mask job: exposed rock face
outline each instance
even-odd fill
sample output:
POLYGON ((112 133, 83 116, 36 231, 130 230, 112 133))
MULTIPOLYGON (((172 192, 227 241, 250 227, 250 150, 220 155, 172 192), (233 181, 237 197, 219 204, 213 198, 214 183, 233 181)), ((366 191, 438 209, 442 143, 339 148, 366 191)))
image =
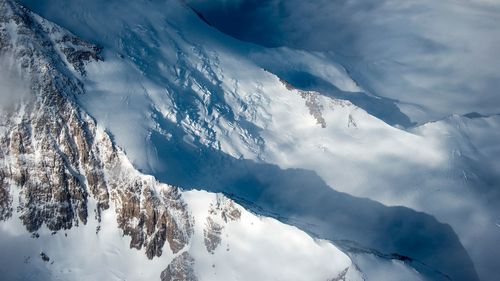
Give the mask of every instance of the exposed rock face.
POLYGON ((8 120, 4 125, 1 150, 5 161, 2 172, 7 182, 20 188, 20 194, 18 210, 24 223, 29 231, 35 231, 45 223, 50 230, 69 229, 72 225, 87 221, 87 192, 84 176, 99 164, 90 162, 95 157, 90 148, 92 139, 87 136, 96 128, 87 123, 71 101, 71 94, 78 94, 83 91, 74 78, 63 73, 64 64, 61 58, 54 56, 57 52, 50 36, 43 31, 43 25, 30 12, 10 1, 1 1, 0 27, 0 55, 13 58, 13 69, 18 63, 33 95, 10 112, 2 112, 3 119, 8 120))
POLYGON ((50 260, 50 258, 43 252, 41 252, 40 255, 41 259, 45 262, 49 262, 50 260))
POLYGON ((352 115, 353 114, 349 114, 348 121, 348 127, 357 128, 357 125, 352 115))
POLYGON ((4 180, 5 176, 0 171, 0 220, 5 220, 11 217, 12 213, 12 199, 10 195, 9 188, 4 180))
POLYGON ((193 266, 195 261, 189 254, 188 252, 183 252, 182 254, 175 258, 161 274, 161 281, 196 281, 198 280, 194 272, 193 266))
POLYGON ((241 212, 235 205, 233 201, 227 198, 222 195, 217 195, 217 202, 215 205, 211 205, 205 226, 204 231, 204 241, 208 252, 213 254, 216 248, 220 245, 222 240, 221 235, 224 227, 223 224, 229 221, 235 221, 239 220, 241 216, 241 212))
POLYGON ((326 128, 326 122, 322 114, 323 109, 322 105, 318 102, 318 93, 310 91, 300 91, 300 94, 303 99, 305 99, 305 103, 309 110, 309 113, 316 119, 316 123, 322 127, 322 128, 326 128))
POLYGON ((192 232, 192 221, 187 211, 187 207, 182 200, 179 190, 177 188, 160 186, 153 178, 138 178, 131 182, 126 181, 122 182, 125 186, 120 186, 113 195, 114 200, 122 203, 117 207, 118 217, 118 223, 126 235, 130 235, 132 238, 130 246, 138 249, 145 248, 148 258, 161 255, 163 246, 167 240, 173 253, 177 253, 189 242, 189 238, 192 232), (149 186, 153 188, 144 188, 144 186, 149 186))
POLYGON ((221 241, 221 237, 223 226, 215 222, 212 218, 208 217, 207 216, 207 221, 205 225, 204 234, 204 241, 208 252, 213 254, 216 248, 220 245, 221 241))
POLYGON ((279 78, 280 82, 290 91, 298 91, 301 97, 305 100, 305 104, 308 109, 310 114, 315 118, 317 124, 321 126, 322 128, 326 128, 326 122, 324 118, 322 113, 323 107, 318 100, 318 93, 313 91, 304 91, 297 89, 291 84, 287 81, 283 79, 279 78))
POLYGON ((151 177, 145 176, 136 171, 103 130, 97 127, 93 119, 77 106, 74 96, 85 93, 79 78, 85 74, 85 63, 101 59, 99 47, 81 40, 70 33, 42 19, 16 3, 8 0, 0 0, 0 56, 12 59, 12 64, 8 67, 17 68, 29 86, 30 96, 10 109, 0 111, 0 219, 8 219, 12 214, 13 203, 28 232, 35 232, 44 224, 53 232, 87 223, 89 197, 97 202, 96 211, 99 220, 101 212, 113 206, 117 213, 118 223, 124 234, 132 237, 131 247, 144 250, 149 258, 161 255, 164 244, 168 241, 170 249, 175 253, 179 251, 187 244, 192 231, 192 220, 177 188, 159 183, 151 177), (14 193, 19 195, 19 202, 11 202, 14 193))
POLYGON ((347 271, 348 273, 349 268, 344 269, 337 277, 336 277, 330 280, 331 281, 346 281, 347 275, 347 271))

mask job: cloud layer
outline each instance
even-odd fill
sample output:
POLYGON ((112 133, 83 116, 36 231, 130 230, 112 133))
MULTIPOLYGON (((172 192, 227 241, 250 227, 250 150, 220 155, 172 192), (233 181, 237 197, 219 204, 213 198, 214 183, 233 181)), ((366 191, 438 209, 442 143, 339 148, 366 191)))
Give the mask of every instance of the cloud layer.
POLYGON ((189 0, 190 4, 202 13, 216 27, 237 38, 272 47, 281 46, 318 51, 334 51, 334 58, 347 66, 354 77, 366 89, 378 95, 402 101, 402 109, 417 121, 425 121, 456 113, 462 114, 475 111, 487 114, 497 113, 500 103, 499 91, 500 85, 500 74, 498 70, 500 63, 500 3, 492 1, 456 1, 452 0, 436 1, 409 1, 321 0, 315 1, 285 0, 248 0, 228 1, 213 1, 189 0), (411 105, 425 112, 424 116, 419 116, 407 108, 411 105))
POLYGON ((24 100, 30 96, 29 84, 26 79, 23 78, 21 71, 14 62, 13 58, 6 57, 4 56, 0 56, 0 110, 13 110, 20 101, 24 100))

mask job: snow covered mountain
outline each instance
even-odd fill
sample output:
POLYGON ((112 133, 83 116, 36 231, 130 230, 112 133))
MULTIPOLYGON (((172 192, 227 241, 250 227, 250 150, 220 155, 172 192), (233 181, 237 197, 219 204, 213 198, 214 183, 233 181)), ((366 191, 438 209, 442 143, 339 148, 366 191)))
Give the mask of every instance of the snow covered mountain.
POLYGON ((212 27, 200 13, 182 1, 20 1, 34 12, 11 0, 0 0, 1 103, 0 156, 0 251, 0 274, 8 280, 257 280, 495 280, 500 273, 495 262, 500 258, 499 243, 499 120, 498 115, 457 114, 432 122, 420 122, 436 116, 435 110, 425 111, 425 104, 402 103, 373 94, 373 86, 358 77, 341 58, 329 52, 293 49, 289 47, 269 48, 237 40, 212 27))
POLYGON ((354 280, 361 277, 348 257, 327 241, 314 240, 298 229, 281 224, 275 220, 255 216, 223 196, 199 191, 182 192, 176 187, 159 183, 153 177, 144 175, 134 169, 121 150, 115 146, 108 135, 90 116, 80 109, 75 100, 76 96, 85 94, 84 85, 79 81, 85 73, 84 65, 91 61, 102 61, 99 48, 48 22, 11 1, 2 1, 0 5, 2 70, 10 74, 6 79, 20 83, 1 91, 26 90, 24 96, 7 96, 11 98, 22 98, 2 110, 1 167, 1 196, 2 216, 0 245, 2 252, 0 271, 3 280, 141 280, 145 279, 168 280, 243 280, 284 278, 294 280, 309 278, 320 280, 348 278, 354 280))

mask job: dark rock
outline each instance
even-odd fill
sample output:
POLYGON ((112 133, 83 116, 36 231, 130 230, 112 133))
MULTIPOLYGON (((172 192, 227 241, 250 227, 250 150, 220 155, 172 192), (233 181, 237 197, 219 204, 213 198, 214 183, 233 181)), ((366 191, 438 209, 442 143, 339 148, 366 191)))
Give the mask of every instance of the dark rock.
POLYGON ((163 281, 196 281, 198 280, 195 274, 193 267, 195 262, 188 252, 183 252, 182 254, 172 260, 172 261, 165 270, 161 273, 160 280, 163 281))
POLYGON ((45 262, 51 261, 50 260, 50 258, 43 252, 41 252, 40 255, 41 259, 45 262))

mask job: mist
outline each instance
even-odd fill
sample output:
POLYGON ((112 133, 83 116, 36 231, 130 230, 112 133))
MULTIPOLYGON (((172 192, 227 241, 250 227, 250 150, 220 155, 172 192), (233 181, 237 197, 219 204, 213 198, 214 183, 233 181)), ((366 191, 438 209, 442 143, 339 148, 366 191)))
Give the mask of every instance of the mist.
POLYGON ((334 60, 342 62, 356 81, 372 94, 400 101, 403 112, 411 117, 412 121, 423 122, 440 118, 453 114, 465 114, 471 112, 480 112, 486 114, 498 113, 500 80, 498 69, 500 62, 500 3, 493 1, 395 1, 391 0, 377 1, 357 0, 353 1, 335 0, 304 1, 296 0, 247 0, 231 1, 212 1, 191 0, 187 2, 218 29, 236 38, 268 47, 284 47, 325 52, 334 60), (410 104, 424 111, 423 115, 407 108, 410 104))
POLYGON ((10 111, 14 109, 16 105, 30 97, 30 88, 28 80, 24 78, 20 68, 16 63, 14 58, 3 55, 0 58, 0 110, 10 111))

